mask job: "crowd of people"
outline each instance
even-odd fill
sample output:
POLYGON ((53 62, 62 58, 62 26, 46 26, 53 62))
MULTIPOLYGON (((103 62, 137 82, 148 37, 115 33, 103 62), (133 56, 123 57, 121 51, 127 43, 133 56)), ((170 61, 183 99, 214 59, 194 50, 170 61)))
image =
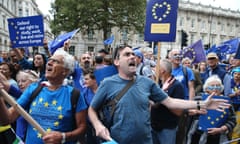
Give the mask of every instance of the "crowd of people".
POLYGON ((223 68, 216 53, 209 53, 204 62, 193 64, 191 58, 183 58, 180 50, 172 50, 165 59, 161 59, 158 63, 151 53, 142 51, 139 48, 135 49, 128 45, 119 45, 111 53, 103 48, 95 53, 86 52, 78 56, 73 56, 68 53, 69 41, 65 42, 64 47, 59 49, 51 55, 45 40, 44 53, 35 53, 31 61, 21 48, 12 49, 8 52, 1 52, 0 75, 0 88, 4 90, 15 99, 17 103, 27 111, 33 119, 35 119, 46 132, 43 134, 23 119, 14 106, 10 106, 0 95, 0 144, 11 144, 18 139, 27 144, 38 144, 45 143, 54 144, 65 143, 98 144, 107 141, 123 144, 186 144, 194 144, 198 143, 215 144, 232 140, 239 138, 239 116, 240 92, 239 88, 240 80, 240 60, 232 56, 227 66, 223 68), (109 67, 114 66, 117 70, 117 74, 104 78, 101 82, 97 82, 98 76, 95 72, 109 67), (209 121, 202 122, 203 117, 208 114, 209 121), (202 128, 202 123, 208 125, 207 129, 202 128), (213 120, 217 112, 218 120, 213 120), (156 83, 156 78, 159 78, 159 83, 156 83), (155 66, 159 65, 158 72, 155 66))

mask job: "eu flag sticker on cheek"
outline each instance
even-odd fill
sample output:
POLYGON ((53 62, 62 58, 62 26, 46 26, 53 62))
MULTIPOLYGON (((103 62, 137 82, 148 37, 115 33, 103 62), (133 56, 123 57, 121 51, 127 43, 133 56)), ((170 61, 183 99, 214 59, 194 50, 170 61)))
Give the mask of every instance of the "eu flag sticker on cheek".
POLYGON ((101 144, 119 144, 114 140, 112 139, 111 141, 104 142, 101 144))

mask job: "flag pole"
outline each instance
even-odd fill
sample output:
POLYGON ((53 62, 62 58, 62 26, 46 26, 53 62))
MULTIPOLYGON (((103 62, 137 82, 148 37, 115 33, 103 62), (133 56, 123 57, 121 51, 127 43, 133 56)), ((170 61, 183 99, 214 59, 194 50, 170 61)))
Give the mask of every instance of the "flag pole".
POLYGON ((161 44, 159 41, 157 44, 157 53, 158 51, 157 55, 157 59, 156 72, 155 71, 156 75, 156 78, 155 81, 157 85, 159 81, 159 76, 160 62, 161 54, 161 50, 160 46, 161 48, 161 44))
POLYGON ((0 93, 1 95, 7 102, 9 104, 16 109, 21 116, 24 117, 25 120, 29 123, 40 132, 40 134, 44 135, 42 136, 46 135, 46 131, 30 116, 17 102, 13 99, 14 98, 10 96, 5 90, 1 89, 0 88, 0 93))

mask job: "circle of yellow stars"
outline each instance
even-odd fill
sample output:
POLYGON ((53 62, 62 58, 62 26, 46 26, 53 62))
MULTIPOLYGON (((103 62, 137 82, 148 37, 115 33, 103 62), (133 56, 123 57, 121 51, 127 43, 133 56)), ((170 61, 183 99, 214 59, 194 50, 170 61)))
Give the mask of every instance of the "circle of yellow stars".
POLYGON ((153 5, 152 10, 152 15, 154 19, 159 21, 160 22, 170 14, 171 9, 171 5, 165 1, 161 4, 157 3, 156 3, 153 5), (157 15, 156 10, 158 8, 163 8, 164 7, 168 8, 167 9, 164 13, 163 15, 159 16, 157 15))
MULTIPOLYGON (((48 102, 44 102, 43 98, 41 98, 37 101, 34 101, 32 104, 32 106, 36 106, 38 102, 39 103, 42 103, 45 108, 46 106, 46 108, 50 106, 50 105, 57 106, 57 102, 58 101, 54 100, 50 103, 48 102)), ((58 127, 60 123, 61 122, 58 122, 61 120, 62 120, 64 116, 63 117, 62 111, 63 107, 62 106, 58 106, 57 108, 57 112, 58 110, 60 114, 59 113, 58 118, 59 121, 55 121, 53 124, 55 127, 58 127)), ((42 138, 42 133, 41 135, 38 131, 37 136, 38 138, 42 138)), ((47 128, 46 131, 46 132, 50 132, 52 131, 51 128, 47 128)), ((33 111, 30 109, 29 112, 30 113, 33 111)), ((37 131, 34 127, 33 129, 36 131, 37 131)))
POLYGON ((184 53, 190 52, 192 55, 192 59, 191 57, 192 61, 194 61, 196 57, 196 53, 194 49, 192 48, 185 48, 184 51, 184 53))

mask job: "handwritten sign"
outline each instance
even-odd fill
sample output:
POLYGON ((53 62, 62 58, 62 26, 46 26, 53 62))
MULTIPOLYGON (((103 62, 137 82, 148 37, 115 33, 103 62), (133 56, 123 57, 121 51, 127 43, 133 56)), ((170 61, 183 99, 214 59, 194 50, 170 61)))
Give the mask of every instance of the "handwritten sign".
POLYGON ((8 25, 11 43, 13 48, 21 47, 34 46, 41 46, 43 45, 44 33, 43 21, 43 17, 39 15, 40 16, 33 16, 17 18, 12 18, 8 19, 8 25))

